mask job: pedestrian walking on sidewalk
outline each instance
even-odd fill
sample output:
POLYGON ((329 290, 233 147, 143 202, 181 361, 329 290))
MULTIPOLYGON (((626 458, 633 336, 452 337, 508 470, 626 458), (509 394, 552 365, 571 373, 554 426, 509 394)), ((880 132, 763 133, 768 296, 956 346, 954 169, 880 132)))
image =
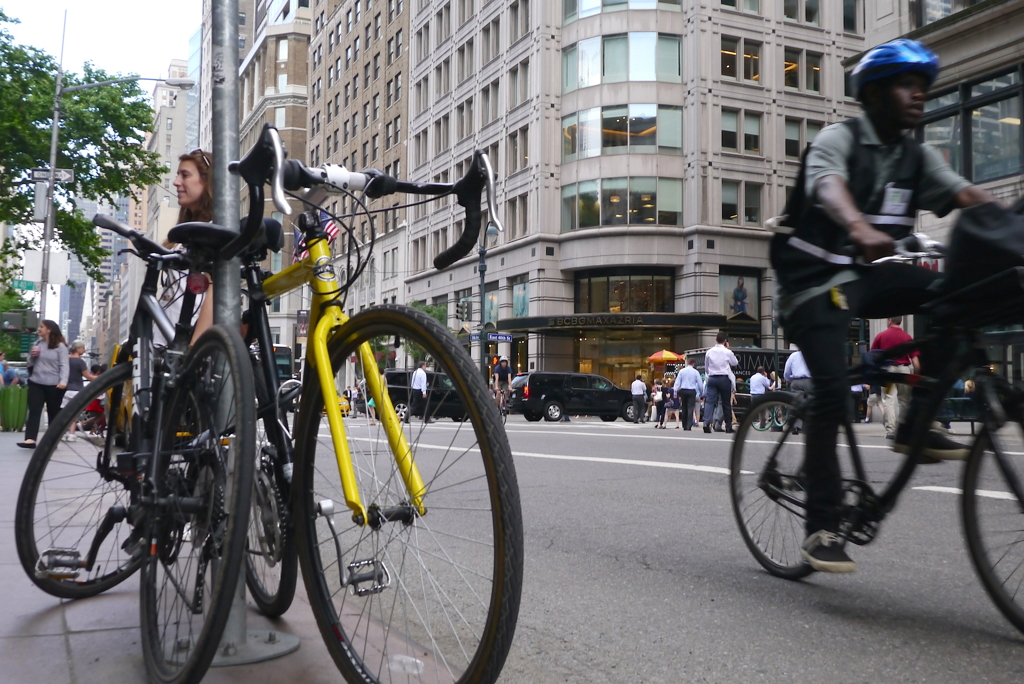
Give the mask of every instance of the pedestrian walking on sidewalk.
POLYGON ((694 417, 695 411, 699 404, 699 399, 704 393, 704 384, 699 372, 695 368, 695 358, 689 358, 685 368, 677 375, 674 386, 680 405, 684 429, 689 431, 696 422, 694 417))
MULTIPOLYGON (((898 420, 906 415, 911 399, 911 387, 904 383, 896 383, 882 393, 883 421, 887 439, 895 439, 898 420), (896 416, 896 404, 898 400, 900 417, 896 416)), ((887 329, 875 336, 870 349, 886 350, 912 340, 911 336, 901 328, 902 316, 887 318, 887 329)), ((909 354, 892 360, 892 364, 885 368, 890 372, 908 374, 919 372, 919 352, 915 350, 909 354)))
POLYGON ((47 318, 41 322, 37 330, 39 338, 31 350, 27 363, 31 373, 28 382, 28 415, 25 428, 25 439, 17 445, 29 449, 35 448, 43 407, 47 408, 48 417, 52 423, 61 409, 61 403, 69 378, 68 347, 57 323, 47 318))
MULTIPOLYGON (((70 347, 68 360, 69 366, 69 377, 66 390, 62 398, 61 409, 63 410, 68 404, 84 387, 84 380, 92 381, 97 377, 89 370, 85 361, 81 357, 85 350, 85 344, 80 341, 75 341, 70 347)), ((69 431, 63 438, 67 441, 76 441, 77 420, 71 424, 69 431)))

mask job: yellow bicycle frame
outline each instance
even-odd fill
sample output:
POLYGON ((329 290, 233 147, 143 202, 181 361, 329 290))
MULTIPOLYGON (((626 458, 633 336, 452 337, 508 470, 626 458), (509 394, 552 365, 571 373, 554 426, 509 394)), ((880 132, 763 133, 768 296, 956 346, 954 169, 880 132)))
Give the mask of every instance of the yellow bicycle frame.
MULTIPOLYGON (((339 303, 328 304, 336 299, 340 286, 333 268, 328 267, 331 257, 327 240, 317 239, 308 244, 308 253, 304 259, 267 278, 263 283, 264 294, 271 299, 309 283, 313 294, 310 309, 310 328, 312 332, 307 350, 307 359, 319 378, 340 477, 347 505, 353 512, 353 520, 360 525, 368 524, 367 512, 360 495, 351 453, 347 440, 328 351, 329 342, 340 327, 348 320, 339 303)), ((412 504, 421 516, 426 513, 423 503, 424 484, 412 456, 411 449, 384 383, 369 341, 359 345, 359 357, 363 368, 367 392, 374 400, 381 423, 412 504)))

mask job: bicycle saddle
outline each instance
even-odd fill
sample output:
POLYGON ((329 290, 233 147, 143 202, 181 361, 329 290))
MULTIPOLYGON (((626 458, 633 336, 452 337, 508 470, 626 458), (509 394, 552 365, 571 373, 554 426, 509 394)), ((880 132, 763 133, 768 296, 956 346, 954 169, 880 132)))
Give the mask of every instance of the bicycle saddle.
POLYGON ((190 249, 219 250, 238 236, 238 232, 217 224, 201 222, 186 222, 174 226, 168 233, 168 241, 181 244, 190 249))

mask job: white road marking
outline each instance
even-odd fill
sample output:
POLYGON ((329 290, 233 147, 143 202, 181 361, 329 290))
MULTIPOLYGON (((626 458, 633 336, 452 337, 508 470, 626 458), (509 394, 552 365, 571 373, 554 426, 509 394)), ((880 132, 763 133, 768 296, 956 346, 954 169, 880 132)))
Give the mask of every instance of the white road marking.
MULTIPOLYGON (((912 488, 916 490, 952 494, 959 495, 963 493, 962 488, 937 486, 921 486, 912 488)), ((988 490, 977 490, 976 493, 979 496, 997 499, 1008 500, 1015 500, 1013 493, 988 490)))
MULTIPOLYGON (((665 468, 672 469, 688 470, 718 474, 728 475, 730 471, 726 468, 702 465, 615 458, 550 454, 535 452, 512 451, 513 457, 537 458, 546 459, 580 461, 665 468)), ((457 450, 479 452, 478 448, 473 447, 469 448, 447 445, 436 445, 419 442, 415 446, 422 449, 457 450)), ((350 437, 357 441, 380 441, 375 439, 360 437, 350 437)), ((331 436, 320 431, 319 435, 323 437, 331 436)), ((754 473, 747 471, 741 471, 742 474, 748 475, 754 473)))

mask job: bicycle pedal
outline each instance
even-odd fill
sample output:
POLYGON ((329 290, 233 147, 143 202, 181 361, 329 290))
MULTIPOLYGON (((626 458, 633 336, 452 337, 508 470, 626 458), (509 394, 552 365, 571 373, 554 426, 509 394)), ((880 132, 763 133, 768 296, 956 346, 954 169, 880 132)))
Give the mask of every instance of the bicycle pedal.
POLYGON ((357 596, 363 596, 380 593, 390 586, 391 579, 384 562, 376 559, 355 560, 347 566, 348 574, 348 584, 357 596), (372 585, 366 588, 362 588, 358 585, 368 582, 372 585), (367 571, 362 568, 369 568, 367 571))
POLYGON ((50 548, 41 553, 35 567, 35 577, 42 579, 46 578, 64 580, 77 578, 80 570, 84 567, 80 552, 76 549, 68 548, 50 548))

